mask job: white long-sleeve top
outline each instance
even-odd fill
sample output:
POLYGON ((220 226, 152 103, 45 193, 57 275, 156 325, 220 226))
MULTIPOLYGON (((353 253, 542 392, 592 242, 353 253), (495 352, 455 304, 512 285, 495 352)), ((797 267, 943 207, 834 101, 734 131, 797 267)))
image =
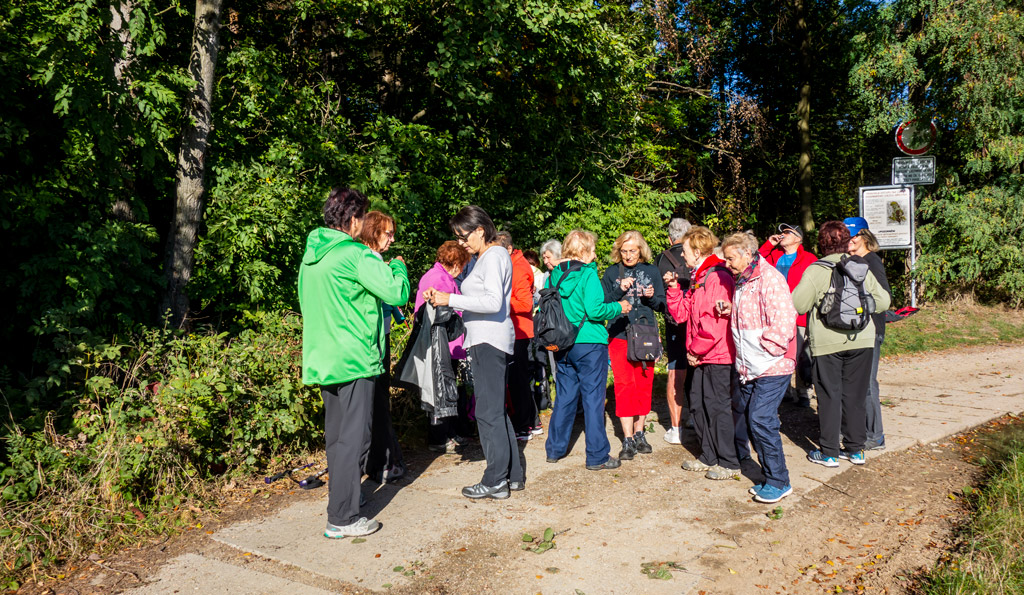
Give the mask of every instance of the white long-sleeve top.
POLYGON ((449 304, 452 308, 463 311, 463 319, 466 329, 464 346, 467 350, 472 346, 486 343, 508 354, 513 354, 515 337, 513 325, 509 316, 512 280, 512 264, 507 249, 497 244, 480 254, 471 272, 463 281, 461 287, 462 295, 452 294, 449 299, 449 304))

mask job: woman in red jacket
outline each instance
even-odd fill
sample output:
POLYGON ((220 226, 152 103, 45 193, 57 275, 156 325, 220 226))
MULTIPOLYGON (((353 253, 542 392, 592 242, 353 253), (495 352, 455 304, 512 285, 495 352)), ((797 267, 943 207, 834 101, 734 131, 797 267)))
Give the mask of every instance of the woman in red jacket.
POLYGON ((740 473, 740 465, 734 442, 734 426, 731 401, 731 376, 735 352, 728 315, 720 313, 731 305, 735 280, 722 260, 712 253, 719 240, 707 227, 694 227, 683 236, 683 256, 692 271, 690 289, 683 293, 673 273, 665 273, 667 309, 678 324, 687 324, 686 345, 688 361, 694 369, 690 408, 701 451, 698 459, 685 461, 684 470, 706 472, 706 478, 719 480, 734 478, 740 473))

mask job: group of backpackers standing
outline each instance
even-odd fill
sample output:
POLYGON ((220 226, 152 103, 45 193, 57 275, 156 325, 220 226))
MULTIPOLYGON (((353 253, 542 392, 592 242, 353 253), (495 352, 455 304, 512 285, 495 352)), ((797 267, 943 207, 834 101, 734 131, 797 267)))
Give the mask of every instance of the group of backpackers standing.
MULTIPOLYGON (((680 444, 687 427, 695 432, 700 456, 683 462, 683 468, 717 480, 735 478, 754 449, 765 480, 749 489, 756 502, 776 502, 791 492, 781 440, 778 407, 789 390, 799 405, 809 406, 812 383, 817 397, 820 426, 819 448, 807 454, 811 462, 837 467, 839 458, 863 465, 865 449, 885 448, 880 420, 867 395, 879 401, 874 379, 883 326, 870 315, 888 309, 890 298, 876 243, 862 218, 826 222, 819 231, 820 261, 802 247, 802 230, 785 224, 760 248, 751 233, 738 232, 720 241, 709 229, 674 218, 667 227, 671 246, 656 258, 641 233, 629 230, 614 240, 608 268, 598 275, 595 234, 578 228, 543 245, 539 255, 550 272, 542 274, 537 256, 515 249, 510 235, 498 231, 486 212, 473 205, 462 208, 449 222, 456 239, 440 246, 436 263, 420 280, 416 295, 415 327, 395 372, 395 382, 418 388, 431 421, 431 442, 445 452, 463 443, 468 421, 474 420, 487 466, 479 483, 462 488, 464 497, 503 499, 526 486, 525 469, 517 443, 541 432, 537 391, 547 363, 553 362, 555 393, 545 446, 547 463, 557 464, 566 456, 577 411, 583 413, 587 470, 607 470, 653 450, 645 430, 651 409, 655 366, 663 351, 668 359, 669 444, 680 444), (623 435, 619 456, 612 456, 604 419, 609 367, 614 381, 614 411, 623 435), (656 312, 665 315, 665 337, 659 339, 656 312)), ((391 381, 385 361, 385 304, 405 305, 411 288, 401 256, 385 263, 381 256, 394 238, 394 222, 386 217, 367 238, 362 235, 365 220, 376 218, 359 192, 338 187, 324 204, 325 227, 311 232, 300 272, 299 291, 303 317, 303 381, 321 386, 330 477, 327 537, 361 536, 376 531, 380 523, 359 515, 362 471, 383 482, 404 470, 386 409, 373 401, 391 381), (371 474, 365 463, 383 459, 371 474)))

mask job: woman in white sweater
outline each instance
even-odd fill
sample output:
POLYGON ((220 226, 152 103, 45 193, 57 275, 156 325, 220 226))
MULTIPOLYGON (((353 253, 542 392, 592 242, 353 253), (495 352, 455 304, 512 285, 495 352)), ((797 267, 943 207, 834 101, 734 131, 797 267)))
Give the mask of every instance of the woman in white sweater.
POLYGON ((447 305, 462 311, 466 330, 464 345, 468 352, 473 375, 476 404, 475 412, 481 444, 487 464, 482 480, 477 484, 463 488, 462 495, 474 499, 485 498, 504 499, 509 497, 510 492, 525 489, 525 474, 512 424, 505 410, 505 391, 508 363, 512 356, 515 337, 510 312, 512 266, 508 251, 497 243, 497 229, 484 209, 471 205, 460 210, 449 222, 459 243, 478 259, 471 272, 463 281, 461 287, 462 295, 450 294, 431 288, 423 294, 434 306, 447 305))

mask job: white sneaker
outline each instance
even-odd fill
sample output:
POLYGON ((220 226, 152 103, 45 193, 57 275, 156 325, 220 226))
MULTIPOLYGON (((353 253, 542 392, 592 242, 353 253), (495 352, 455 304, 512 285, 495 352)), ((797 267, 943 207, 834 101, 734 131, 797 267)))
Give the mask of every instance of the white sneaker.
POLYGON ((328 538, 337 539, 348 537, 354 537, 365 536, 373 533, 380 529, 381 525, 379 521, 367 519, 366 517, 361 517, 356 521, 348 525, 342 526, 335 526, 328 522, 323 535, 328 538))
POLYGON ((677 429, 673 427, 666 431, 663 437, 664 441, 670 444, 681 444, 681 440, 677 429))

